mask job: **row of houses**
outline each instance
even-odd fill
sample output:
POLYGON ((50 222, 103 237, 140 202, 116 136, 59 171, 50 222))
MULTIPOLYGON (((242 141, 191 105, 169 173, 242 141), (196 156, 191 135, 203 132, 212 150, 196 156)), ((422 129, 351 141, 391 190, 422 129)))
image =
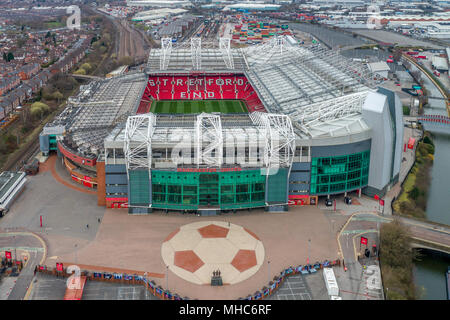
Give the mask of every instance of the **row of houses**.
POLYGON ((30 98, 42 88, 48 81, 51 78, 58 73, 65 73, 75 66, 85 55, 91 41, 91 37, 87 36, 80 39, 74 47, 55 63, 49 67, 41 71, 29 79, 24 81, 14 90, 4 96, 0 102, 0 108, 4 110, 4 118, 16 110, 22 103, 30 98))
POLYGON ((40 71, 40 67, 38 63, 33 63, 26 65, 22 66, 17 70, 1 75, 0 82, 0 96, 15 88, 20 85, 21 81, 29 80, 40 71))

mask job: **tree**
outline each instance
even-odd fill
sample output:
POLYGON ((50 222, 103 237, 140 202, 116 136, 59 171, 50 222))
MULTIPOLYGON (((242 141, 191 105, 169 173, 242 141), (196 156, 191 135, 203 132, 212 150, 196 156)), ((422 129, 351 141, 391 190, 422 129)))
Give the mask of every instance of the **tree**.
POLYGON ((125 57, 120 58, 118 62, 120 66, 121 65, 132 65, 134 63, 134 59, 133 58, 129 56, 125 56, 125 57))
POLYGON ((380 255, 382 262, 395 268, 396 267, 406 268, 412 265, 414 256, 410 246, 410 238, 409 231, 397 220, 392 221, 394 222, 383 224, 380 233, 380 249, 381 247, 380 255))
POLYGON ((81 68, 77 70, 73 73, 75 74, 80 75, 86 75, 86 73, 85 69, 81 69, 81 68))
POLYGON ((56 101, 57 99, 58 105, 60 102, 64 97, 62 93, 58 91, 56 91, 53 93, 53 97, 56 101))
POLYGON ((41 102, 36 102, 32 104, 30 109, 31 115, 34 119, 38 119, 40 117, 42 120, 42 117, 50 111, 50 110, 49 106, 41 102))
POLYGON ((9 61, 14 60, 14 56, 12 52, 8 52, 7 58, 7 62, 11 62, 9 61))
POLYGON ((91 70, 92 72, 92 67, 89 63, 86 63, 82 64, 80 68, 86 71, 86 74, 90 72, 91 70))
POLYGON ((393 60, 397 62, 401 60, 400 59, 402 55, 402 51, 400 49, 396 48, 395 50, 394 48, 393 56, 393 60))
POLYGON ((415 185, 410 192, 408 194, 409 197, 414 200, 417 200, 420 195, 420 191, 415 185))

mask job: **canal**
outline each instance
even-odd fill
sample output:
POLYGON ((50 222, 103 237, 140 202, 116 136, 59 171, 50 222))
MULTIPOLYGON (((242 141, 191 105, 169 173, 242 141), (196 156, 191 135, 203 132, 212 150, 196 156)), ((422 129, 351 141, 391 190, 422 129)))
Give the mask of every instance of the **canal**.
MULTIPOLYGON (((450 225, 450 187, 449 183, 450 179, 450 135, 434 134, 435 153, 435 157, 431 173, 432 180, 428 194, 427 208, 426 212, 428 220, 444 224, 450 225)), ((415 263, 414 274, 417 287, 425 289, 424 290, 418 289, 423 294, 419 299, 428 300, 439 300, 447 298, 445 284, 445 273, 450 263, 450 256, 436 253, 425 250, 421 250, 419 259, 415 263)), ((446 110, 445 101, 438 99, 429 99, 430 106, 424 109, 425 114, 432 114, 447 115, 446 110)), ((440 93, 426 76, 423 76, 425 86, 430 93, 430 96, 439 97, 440 93)))

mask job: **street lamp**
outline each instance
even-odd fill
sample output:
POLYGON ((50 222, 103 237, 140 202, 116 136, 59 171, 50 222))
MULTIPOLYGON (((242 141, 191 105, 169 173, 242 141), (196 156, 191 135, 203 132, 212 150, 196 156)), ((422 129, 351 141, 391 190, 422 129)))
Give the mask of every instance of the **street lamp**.
POLYGON ((269 284, 271 280, 270 273, 270 260, 268 260, 268 282, 269 284))
POLYGON ((14 242, 14 249, 15 257, 15 261, 17 261, 17 257, 16 248, 17 248, 16 243, 16 236, 15 235, 13 236, 14 242))
POLYGON ((310 247, 311 239, 308 239, 308 253, 307 260, 307 264, 309 264, 310 251, 310 247))
POLYGON ((74 245, 75 249, 75 264, 77 264, 77 244, 74 245))
POLYGON ((144 273, 144 278, 146 286, 145 289, 146 287, 145 292, 145 298, 147 301, 148 287, 147 272, 144 273))
POLYGON ((168 270, 169 266, 166 266, 166 290, 169 290, 168 283, 168 270))

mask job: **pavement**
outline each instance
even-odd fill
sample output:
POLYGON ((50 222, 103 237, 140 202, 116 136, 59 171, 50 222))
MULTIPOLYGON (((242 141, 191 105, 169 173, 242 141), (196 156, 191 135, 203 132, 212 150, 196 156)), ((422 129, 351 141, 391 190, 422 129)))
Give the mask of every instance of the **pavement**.
POLYGON ((312 300, 310 289, 309 289, 305 278, 310 275, 303 276, 302 274, 295 274, 297 275, 292 275, 286 278, 282 285, 277 289, 275 293, 270 296, 267 300, 312 300))

